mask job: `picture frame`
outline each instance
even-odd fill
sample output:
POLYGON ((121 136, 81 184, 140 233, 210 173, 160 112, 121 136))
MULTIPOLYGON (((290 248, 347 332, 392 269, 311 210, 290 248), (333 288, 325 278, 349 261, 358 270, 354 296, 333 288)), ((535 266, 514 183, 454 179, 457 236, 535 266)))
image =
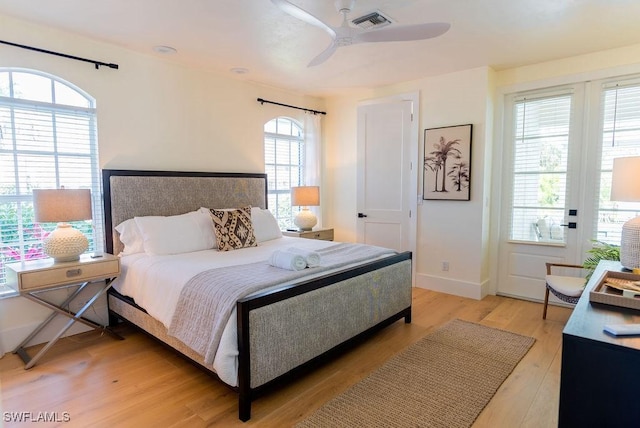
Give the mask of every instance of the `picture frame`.
POLYGON ((450 200, 469 201, 471 185, 471 162, 472 124, 425 129, 424 134, 423 182, 423 200, 450 200))

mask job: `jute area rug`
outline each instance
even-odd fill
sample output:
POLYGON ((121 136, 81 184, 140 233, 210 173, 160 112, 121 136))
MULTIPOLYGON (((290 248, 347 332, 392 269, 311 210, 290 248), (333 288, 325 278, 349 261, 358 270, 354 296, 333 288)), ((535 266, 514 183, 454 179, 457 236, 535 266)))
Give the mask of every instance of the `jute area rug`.
POLYGON ((299 428, 322 427, 470 427, 501 385, 535 342, 533 338, 456 319, 446 324, 392 358, 366 378, 325 404, 309 417, 295 426, 299 428))

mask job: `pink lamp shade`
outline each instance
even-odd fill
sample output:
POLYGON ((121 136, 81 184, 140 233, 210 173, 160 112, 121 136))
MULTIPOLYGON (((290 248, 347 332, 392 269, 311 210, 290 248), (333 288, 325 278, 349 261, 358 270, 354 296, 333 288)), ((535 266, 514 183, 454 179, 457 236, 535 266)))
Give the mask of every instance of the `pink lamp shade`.
MULTIPOLYGON (((615 158, 613 162, 611 196, 611 200, 625 202, 640 202, 640 156, 633 157, 615 158)), ((622 266, 630 270, 640 269, 640 215, 625 222, 622 228, 622 233, 620 251, 620 261, 622 266)))
POLYGON ((307 208, 310 206, 318 206, 320 202, 319 187, 317 186, 299 186, 291 188, 292 202, 292 206, 303 206, 302 210, 295 216, 294 223, 301 231, 310 231, 317 223, 317 219, 314 213, 307 208))
POLYGON ((298 187, 291 187, 292 197, 292 206, 318 206, 320 201, 319 194, 319 186, 300 186, 298 187))
POLYGON ((79 260, 79 255, 88 249, 88 239, 78 230, 67 223, 73 221, 88 220, 92 218, 91 201, 91 194, 89 189, 33 189, 34 216, 35 221, 40 223, 57 222, 57 228, 43 240, 43 251, 56 262, 61 262, 79 260))
POLYGON ((640 156, 634 157, 615 158, 613 161, 612 185, 611 192, 611 200, 615 201, 640 202, 640 156))
POLYGON ((92 219, 91 198, 91 194, 89 189, 34 189, 33 193, 35 222, 66 222, 84 220, 92 219))

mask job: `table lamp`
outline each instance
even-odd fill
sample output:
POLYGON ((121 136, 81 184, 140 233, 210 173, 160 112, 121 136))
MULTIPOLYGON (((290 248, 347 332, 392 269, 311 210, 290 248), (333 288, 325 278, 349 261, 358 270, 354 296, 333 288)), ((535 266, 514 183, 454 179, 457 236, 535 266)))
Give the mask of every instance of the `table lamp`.
POLYGON ((307 208, 310 206, 319 206, 319 186, 300 186, 291 188, 292 200, 292 206, 300 206, 304 208, 294 217, 294 224, 302 231, 310 231, 317 223, 317 219, 314 213, 307 208))
MULTIPOLYGON (((632 157, 614 158, 613 165, 611 196, 611 201, 632 202, 640 202, 640 156, 632 157)), ((629 270, 640 269, 640 216, 637 216, 625 222, 622 228, 622 233, 620 251, 620 261, 623 267, 629 270)))
POLYGON ((40 223, 57 222, 57 228, 48 235, 43 241, 43 248, 46 255, 53 258, 55 262, 73 261, 78 260, 80 255, 88 249, 88 238, 80 231, 66 222, 86 220, 92 219, 91 196, 90 189, 33 189, 34 215, 35 221, 40 223))

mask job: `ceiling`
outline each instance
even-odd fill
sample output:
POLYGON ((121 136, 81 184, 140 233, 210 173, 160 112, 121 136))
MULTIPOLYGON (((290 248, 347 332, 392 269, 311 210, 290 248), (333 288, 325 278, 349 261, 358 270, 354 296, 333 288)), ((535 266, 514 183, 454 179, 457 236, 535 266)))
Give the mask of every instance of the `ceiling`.
MULTIPOLYGON (((235 77, 317 96, 335 94, 347 88, 374 87, 488 65, 498 70, 640 43, 640 0, 358 0, 349 18, 355 18, 378 9, 393 19, 396 26, 433 22, 451 23, 450 31, 437 38, 418 41, 359 44, 340 48, 327 62, 314 67, 307 67, 308 62, 326 48, 331 40, 325 31, 287 15, 268 0, 113 0, 103 1, 71 0, 0 0, 0 13, 61 29, 151 55, 163 55, 152 50, 155 45, 173 46, 178 52, 164 55, 168 60, 232 75, 232 68, 247 69, 246 74, 234 74, 235 77)), ((332 26, 339 26, 342 18, 336 11, 333 0, 289 0, 332 26)), ((43 38, 38 48, 65 51, 59 46, 53 46, 43 38)), ((20 43, 1 31, 0 39, 20 43)), ((93 58, 105 62, 118 62, 117 58, 93 58)))

